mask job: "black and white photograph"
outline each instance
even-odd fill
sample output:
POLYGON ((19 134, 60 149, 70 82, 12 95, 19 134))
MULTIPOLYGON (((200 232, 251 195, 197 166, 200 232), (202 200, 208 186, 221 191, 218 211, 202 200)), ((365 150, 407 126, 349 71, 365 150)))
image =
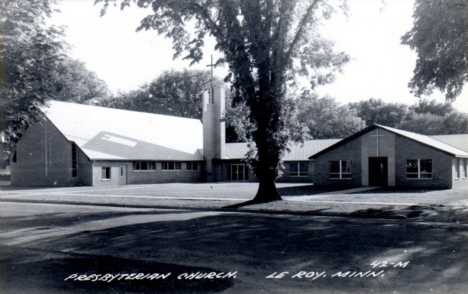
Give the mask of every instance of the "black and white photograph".
POLYGON ((0 293, 173 293, 468 294, 468 0, 0 0, 0 65, 1 69, 0 132, 0 293))

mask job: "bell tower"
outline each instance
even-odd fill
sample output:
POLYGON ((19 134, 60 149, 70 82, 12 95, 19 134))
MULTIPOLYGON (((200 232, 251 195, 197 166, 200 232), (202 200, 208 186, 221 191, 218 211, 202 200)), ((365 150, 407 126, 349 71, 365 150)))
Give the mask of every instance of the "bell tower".
POLYGON ((214 85, 211 89, 211 91, 204 91, 203 96, 203 154, 206 164, 206 170, 207 182, 216 181, 220 179, 216 171, 218 169, 216 165, 216 159, 222 159, 225 153, 225 122, 221 120, 224 114, 225 106, 225 90, 223 85, 214 85))

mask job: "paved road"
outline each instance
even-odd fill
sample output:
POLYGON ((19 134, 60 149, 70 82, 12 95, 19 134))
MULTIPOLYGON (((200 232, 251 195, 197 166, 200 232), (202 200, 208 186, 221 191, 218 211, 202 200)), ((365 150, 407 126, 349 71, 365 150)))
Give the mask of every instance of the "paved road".
POLYGON ((264 214, 167 209, 142 209, 92 206, 3 202, 1 206, 1 250, 0 293, 153 293, 157 292, 178 293, 197 293, 212 292, 237 293, 467 293, 468 254, 467 226, 451 221, 395 220, 264 214), (197 274, 197 278, 190 279, 190 274, 197 274))

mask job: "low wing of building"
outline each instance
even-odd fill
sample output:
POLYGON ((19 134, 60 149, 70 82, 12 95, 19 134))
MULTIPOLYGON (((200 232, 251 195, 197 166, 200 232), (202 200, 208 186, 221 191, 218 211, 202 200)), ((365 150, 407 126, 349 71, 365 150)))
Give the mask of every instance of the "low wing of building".
POLYGON ((314 185, 353 186, 394 186, 428 188, 442 188, 467 187, 467 161, 468 157, 467 146, 462 144, 468 139, 468 135, 460 135, 428 136, 375 124, 328 147, 310 157, 314 162, 314 185))

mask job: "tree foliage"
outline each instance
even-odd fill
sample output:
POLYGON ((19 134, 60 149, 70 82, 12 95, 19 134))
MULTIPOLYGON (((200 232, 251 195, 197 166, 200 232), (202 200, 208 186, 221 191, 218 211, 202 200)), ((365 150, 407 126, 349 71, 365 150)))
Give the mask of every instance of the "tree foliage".
POLYGON ((405 119, 408 114, 408 107, 406 104, 396 103, 387 103, 381 99, 377 99, 371 98, 371 99, 363 101, 353 103, 349 103, 349 108, 357 110, 357 116, 364 120, 366 125, 370 125, 375 123, 380 124, 391 127, 397 127, 398 124, 405 119))
POLYGON ((358 117, 356 109, 351 109, 346 105, 341 105, 333 98, 328 96, 320 98, 316 95, 306 92, 303 93, 298 102, 298 107, 299 111, 298 120, 307 126, 309 135, 314 139, 344 138, 364 128, 365 122, 359 117, 358 117))
MULTIPOLYGON (((259 182, 259 190, 254 200, 259 202, 281 199, 275 186, 282 157, 287 148, 290 133, 285 130, 285 106, 287 85, 294 82, 295 74, 306 75, 314 86, 333 81, 334 71, 349 59, 345 54, 335 54, 332 43, 320 37, 317 29, 320 24, 320 19, 329 17, 333 9, 325 0, 301 1, 262 0, 256 1, 233 0, 227 1, 198 0, 168 1, 146 0, 123 0, 122 7, 128 6, 132 2, 136 2, 138 6, 152 9, 153 13, 142 20, 139 30, 152 29, 173 40, 174 57, 183 56, 194 63, 202 60, 204 40, 208 34, 216 39, 216 49, 223 53, 224 57, 216 63, 228 63, 230 73, 226 79, 232 83, 234 104, 244 103, 248 110, 248 119, 252 127, 248 137, 255 143, 249 161, 259 182)), ((105 3, 103 12, 111 0, 96 0, 105 3)))
POLYGON ((82 102, 107 95, 108 91, 105 83, 97 78, 95 74, 87 70, 83 63, 71 59, 67 54, 68 44, 63 40, 65 29, 47 24, 46 19, 52 15, 56 1, 52 0, 17 0, 15 1, 0 1, 2 16, 0 21, 2 32, 0 39, 3 45, 0 49, 0 61, 3 67, 2 71, 1 106, 2 130, 7 134, 6 138, 13 147, 23 131, 40 116, 38 107, 49 99, 68 101, 82 102))
MULTIPOLYGON (((143 85, 137 90, 119 94, 114 97, 100 101, 100 105, 108 107, 117 108, 159 114, 170 115, 191 118, 202 119, 202 95, 203 91, 209 88, 210 75, 208 71, 192 70, 188 70, 178 71, 173 70, 169 71, 165 71, 149 83, 143 85)), ((218 78, 214 78, 215 83, 220 82, 218 78)))
POLYGON ((468 22, 467 18, 468 12, 468 0, 416 0, 413 13, 414 23, 413 28, 402 37, 402 43, 411 47, 417 54, 417 60, 413 78, 409 84, 417 96, 430 93, 436 88, 445 94, 447 100, 454 100, 461 92, 464 84, 468 79, 468 22))
POLYGON ((409 106, 405 104, 387 103, 380 99, 370 99, 365 101, 361 101, 357 103, 348 103, 349 108, 357 110, 357 115, 368 125, 375 123, 427 135, 464 134, 468 134, 468 114, 460 112, 453 108, 450 103, 439 103, 434 100, 420 99, 416 104, 409 106))
POLYGON ((60 28, 46 25, 45 18, 50 16, 53 11, 52 5, 56 2, 36 0, 31 1, 20 0, 16 1, 1 1, 2 17, 1 21, 2 33, 0 37, 3 45, 0 53, 1 63, 3 67, 2 102, 2 118, 8 120, 1 125, 7 124, 7 132, 13 140, 17 140, 18 136, 38 113, 37 105, 44 103, 45 99, 55 96, 55 81, 57 77, 56 72, 53 70, 64 57, 64 44, 62 40, 63 32, 60 28))

